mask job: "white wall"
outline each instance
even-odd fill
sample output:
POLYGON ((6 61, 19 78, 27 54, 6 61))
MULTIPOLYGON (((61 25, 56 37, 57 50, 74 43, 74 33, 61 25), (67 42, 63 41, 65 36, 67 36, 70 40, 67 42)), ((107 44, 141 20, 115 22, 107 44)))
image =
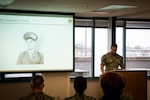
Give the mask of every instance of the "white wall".
MULTIPOLYGON (((47 73, 43 74, 43 75, 45 79, 45 85, 44 92, 50 95, 55 97, 57 99, 61 100, 65 98, 66 97, 73 96, 75 92, 73 86, 73 81, 70 80, 70 73, 67 73, 64 72, 60 73, 47 73)), ((87 85, 88 87, 85 92, 86 95, 92 96, 96 98, 100 98, 103 94, 99 84, 99 80, 87 80, 87 85)))
POLYGON ((70 74, 65 72, 57 73, 59 72, 55 73, 53 72, 51 73, 47 73, 43 74, 43 76, 45 79, 45 85, 44 92, 50 95, 55 97, 57 99, 61 99, 65 98, 65 97, 70 95, 70 74))

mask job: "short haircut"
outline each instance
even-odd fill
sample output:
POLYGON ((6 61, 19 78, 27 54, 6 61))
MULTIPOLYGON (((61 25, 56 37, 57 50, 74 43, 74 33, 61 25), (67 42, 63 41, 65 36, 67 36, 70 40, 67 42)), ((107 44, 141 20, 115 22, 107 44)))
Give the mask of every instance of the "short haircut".
POLYGON ((81 76, 77 76, 74 81, 74 88, 76 91, 77 92, 81 95, 83 94, 87 87, 87 82, 85 78, 81 76))
POLYGON ((114 97, 120 96, 122 92, 124 87, 125 87, 126 82, 126 78, 125 75, 122 74, 118 72, 111 71, 109 72, 105 72, 101 77, 101 83, 102 89, 104 93, 105 96, 114 97))
POLYGON ((117 48, 117 44, 114 43, 110 46, 112 47, 110 48, 115 47, 117 48))
POLYGON ((31 81, 31 85, 32 83, 33 88, 42 88, 40 87, 44 84, 44 80, 42 76, 38 75, 36 75, 36 77, 35 75, 31 81))

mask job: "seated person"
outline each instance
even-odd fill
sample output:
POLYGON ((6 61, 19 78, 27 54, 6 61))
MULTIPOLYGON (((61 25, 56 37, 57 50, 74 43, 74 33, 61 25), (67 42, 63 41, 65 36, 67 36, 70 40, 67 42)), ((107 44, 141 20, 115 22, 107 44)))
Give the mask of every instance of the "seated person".
POLYGON ((42 76, 38 75, 37 75, 35 76, 34 76, 31 82, 32 93, 24 97, 20 98, 20 100, 55 100, 54 97, 52 97, 48 95, 47 95, 42 91, 44 87, 44 80, 42 76))
POLYGON ((104 93, 104 96, 99 100, 134 100, 134 97, 131 95, 133 94, 131 94, 126 91, 125 90, 124 88, 126 84, 126 76, 120 73, 112 71, 108 71, 110 72, 104 72, 106 73, 102 74, 100 80, 102 89, 104 93))
MULTIPOLYGON (((135 100, 134 96, 129 92, 125 90, 127 89, 124 88, 123 89, 122 93, 120 97, 124 100, 135 100)), ((121 74, 124 80, 124 86, 126 85, 127 77, 125 75, 121 74)))
POLYGON ((85 91, 87 87, 87 83, 86 79, 81 76, 79 76, 75 78, 74 83, 74 88, 76 93, 74 94, 76 95, 63 99, 66 100, 96 100, 94 97, 88 96, 84 94, 84 90, 85 91))

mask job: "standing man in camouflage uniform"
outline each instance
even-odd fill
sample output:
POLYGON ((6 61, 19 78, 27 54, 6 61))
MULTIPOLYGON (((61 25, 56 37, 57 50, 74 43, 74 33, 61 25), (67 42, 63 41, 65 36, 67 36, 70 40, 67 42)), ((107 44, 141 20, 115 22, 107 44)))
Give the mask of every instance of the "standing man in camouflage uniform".
POLYGON ((121 69, 124 69, 125 67, 123 63, 123 57, 116 53, 117 49, 117 44, 112 44, 111 47, 111 51, 106 54, 102 56, 101 61, 100 69, 101 69, 102 74, 106 71, 113 70, 117 70, 120 65, 121 69), (104 72, 104 65, 106 67, 104 72))
POLYGON ((37 75, 35 76, 34 76, 31 82, 32 93, 28 95, 21 98, 19 99, 22 100, 55 100, 55 98, 45 94, 42 90, 43 90, 44 86, 44 80, 42 76, 38 75, 37 75))

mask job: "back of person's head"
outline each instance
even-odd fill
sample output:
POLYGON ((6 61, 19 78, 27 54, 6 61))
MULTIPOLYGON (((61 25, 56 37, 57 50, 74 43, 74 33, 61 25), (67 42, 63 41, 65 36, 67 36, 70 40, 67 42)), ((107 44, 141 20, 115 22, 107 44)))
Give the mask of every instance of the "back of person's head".
POLYGON ((85 90, 86 90, 87 86, 87 82, 85 78, 81 76, 79 76, 75 78, 74 83, 74 89, 75 89, 78 94, 79 92, 79 95, 83 95, 85 90))
POLYGON ((109 72, 105 72, 101 77, 101 86, 104 93, 104 97, 105 96, 112 99, 112 98, 116 99, 114 98, 119 98, 122 93, 123 89, 124 88, 126 83, 126 79, 125 75, 122 74, 117 72, 111 71, 109 72))
POLYGON ((44 83, 44 80, 42 76, 38 75, 36 75, 36 77, 35 75, 31 81, 32 88, 34 88, 38 89, 42 87, 43 87, 44 83))

